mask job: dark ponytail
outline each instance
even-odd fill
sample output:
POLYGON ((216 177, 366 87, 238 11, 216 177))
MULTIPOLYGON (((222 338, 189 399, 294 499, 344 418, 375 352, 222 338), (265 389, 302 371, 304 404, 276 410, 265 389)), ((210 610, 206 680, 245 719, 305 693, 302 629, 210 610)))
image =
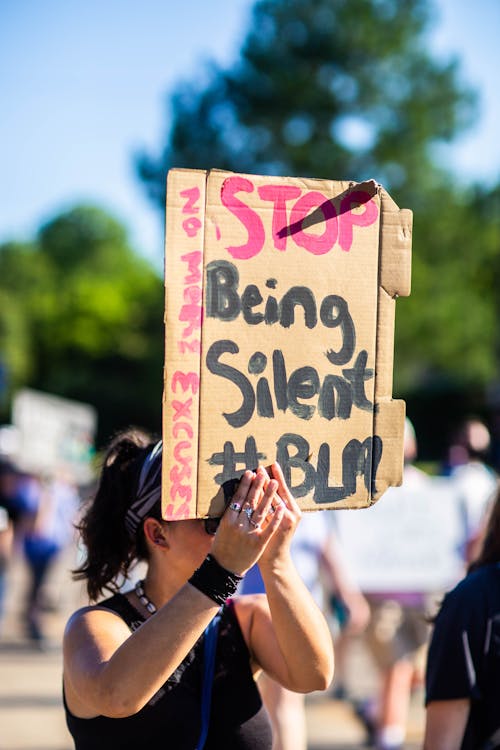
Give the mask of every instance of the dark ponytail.
POLYGON ((480 552, 477 558, 470 563, 467 572, 470 573, 485 565, 500 562, 500 488, 498 488, 492 504, 480 552))
POLYGON ((118 592, 122 577, 127 578, 130 567, 134 561, 145 557, 145 548, 142 538, 142 524, 135 540, 130 538, 125 525, 125 515, 134 499, 139 474, 145 458, 156 441, 146 432, 136 429, 130 429, 116 435, 110 444, 104 457, 100 480, 97 491, 90 503, 78 527, 85 548, 86 558, 80 567, 73 571, 74 580, 85 580, 88 594, 91 601, 96 601, 105 589, 112 592, 118 592))

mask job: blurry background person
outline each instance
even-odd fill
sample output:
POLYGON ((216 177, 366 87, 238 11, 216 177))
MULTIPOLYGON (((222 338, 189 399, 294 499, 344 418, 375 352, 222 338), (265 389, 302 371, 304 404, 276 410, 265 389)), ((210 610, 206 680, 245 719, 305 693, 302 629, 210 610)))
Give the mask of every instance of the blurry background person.
POLYGON ((491 512, 482 547, 477 558, 469 567, 467 576, 445 597, 436 617, 428 657, 426 676, 426 720, 424 750, 494 750, 500 746, 500 497, 498 491, 491 512))
POLYGON ((4 614, 4 606, 6 587, 6 580, 8 564, 10 557, 12 547, 13 533, 12 523, 8 510, 3 503, 0 495, 0 633, 4 614))
POLYGON ((65 548, 75 537, 74 525, 78 512, 80 501, 79 494, 71 482, 62 477, 54 477, 43 479, 31 478, 29 482, 30 490, 26 492, 26 502, 23 537, 23 551, 28 570, 28 585, 25 608, 25 624, 28 637, 37 643, 43 643, 45 636, 42 625, 43 612, 53 604, 48 601, 46 594, 46 584, 54 563, 65 548))
MULTIPOLYGON (((423 683, 424 655, 429 629, 426 620, 426 593, 415 589, 410 579, 403 590, 396 590, 381 579, 380 588, 372 587, 364 593, 370 605, 371 617, 364 636, 366 645, 377 669, 378 685, 376 694, 368 699, 355 701, 355 710, 366 729, 368 742, 381 750, 398 750, 404 746, 411 695, 414 688, 423 683)), ((414 428, 407 418, 404 433, 404 470, 402 486, 389 488, 381 499, 368 509, 356 511, 339 511, 338 523, 340 544, 348 543, 350 535, 358 533, 364 538, 373 534, 372 525, 380 513, 386 521, 387 505, 389 498, 402 508, 406 499, 410 503, 415 499, 415 493, 424 492, 429 481, 429 476, 413 465, 417 454, 417 443, 414 428)), ((392 564, 393 549, 396 560, 401 553, 401 540, 409 532, 406 514, 394 512, 393 508, 389 525, 377 523, 377 546, 385 560, 392 564)), ((388 578, 393 578, 393 570, 387 569, 388 578)), ((349 642, 343 642, 343 651, 347 648, 349 642)))
MULTIPOLYGON (((348 659, 349 651, 353 638, 363 634, 370 620, 370 605, 357 584, 350 568, 343 556, 341 547, 332 520, 328 520, 332 530, 330 530, 324 568, 328 572, 323 578, 325 585, 325 593, 328 599, 325 603, 327 614, 334 640, 336 664, 334 681, 330 692, 333 699, 352 701, 347 687, 349 666, 348 659)), ((330 519, 336 517, 334 513, 329 515, 330 519)))
MULTIPOLYGON (((346 619, 352 621, 352 627, 363 628, 367 624, 369 617, 369 606, 361 593, 347 575, 330 529, 329 513, 317 511, 304 514, 292 540, 291 553, 295 566, 306 586, 321 609, 326 610, 329 598, 334 593, 342 602, 346 619)), ((259 676, 258 686, 273 726, 273 750, 307 750, 307 732, 304 694, 292 692, 281 686, 266 674, 259 676)), ((241 589, 242 593, 264 593, 264 584, 257 565, 249 570, 242 583, 241 589)), ((337 664, 337 645, 335 645, 336 659, 337 664)))
POLYGON ((466 534, 466 547, 464 551, 464 557, 469 563, 477 555, 480 549, 488 515, 497 488, 498 476, 488 462, 491 441, 490 432, 484 423, 476 418, 468 418, 460 426, 454 435, 449 448, 447 471, 450 477, 456 484, 457 490, 462 500, 465 512, 466 534))
POLYGON ((3 621, 9 563, 13 554, 15 534, 23 512, 23 503, 20 494, 20 474, 9 460, 0 459, 0 629, 3 621))

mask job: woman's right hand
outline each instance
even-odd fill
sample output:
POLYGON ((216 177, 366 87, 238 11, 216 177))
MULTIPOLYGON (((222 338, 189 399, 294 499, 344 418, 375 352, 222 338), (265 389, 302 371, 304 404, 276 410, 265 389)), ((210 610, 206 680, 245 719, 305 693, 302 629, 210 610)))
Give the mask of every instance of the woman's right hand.
POLYGON ((257 562, 268 543, 278 529, 284 516, 285 508, 276 496, 278 485, 275 479, 270 480, 265 470, 261 467, 255 472, 245 471, 217 530, 211 552, 221 566, 238 575, 242 575, 257 562))

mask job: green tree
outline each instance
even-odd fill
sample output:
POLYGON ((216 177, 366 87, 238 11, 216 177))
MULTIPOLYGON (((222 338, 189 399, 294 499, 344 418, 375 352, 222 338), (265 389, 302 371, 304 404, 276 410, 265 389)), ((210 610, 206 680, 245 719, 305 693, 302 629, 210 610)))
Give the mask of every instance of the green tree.
POLYGON ((89 206, 77 206, 43 225, 31 246, 9 243, 0 247, 0 299, 5 301, 0 310, 0 350, 10 377, 11 392, 23 385, 93 404, 99 410, 99 435, 105 438, 116 428, 134 423, 160 429, 163 353, 163 283, 152 268, 132 251, 123 227, 101 209, 89 206))
MULTIPOLYGON (((499 245, 498 220, 490 205, 498 205, 498 189, 482 190, 462 186, 438 163, 439 146, 452 140, 472 123, 475 112, 475 93, 463 84, 458 59, 438 60, 430 53, 429 34, 436 14, 432 0, 261 0, 256 3, 239 58, 227 70, 211 64, 195 81, 182 81, 173 92, 169 104, 169 130, 158 154, 142 154, 137 162, 139 176, 154 203, 163 210, 165 177, 169 167, 220 168, 242 172, 361 180, 372 177, 385 186, 399 205, 414 210, 412 296, 397 303, 395 355, 395 394, 418 401, 423 392, 434 394, 436 403, 444 390, 461 396, 453 404, 458 415, 461 409, 484 407, 484 388, 498 372, 500 349, 497 294, 499 245)), ((437 404, 432 402, 427 415, 432 420, 437 404)))
POLYGON ((426 35, 432 19, 432 5, 426 0, 349 0, 262 0, 254 6, 252 22, 237 62, 227 71, 213 65, 201 79, 203 84, 183 83, 174 91, 171 101, 173 116, 166 143, 158 158, 144 155, 139 159, 139 172, 154 200, 163 205, 165 173, 169 166, 200 168, 214 167, 262 173, 362 180, 374 176, 404 202, 419 203, 440 175, 432 160, 435 146, 452 138, 472 117, 474 96, 460 85, 457 61, 438 62, 429 54, 426 35))

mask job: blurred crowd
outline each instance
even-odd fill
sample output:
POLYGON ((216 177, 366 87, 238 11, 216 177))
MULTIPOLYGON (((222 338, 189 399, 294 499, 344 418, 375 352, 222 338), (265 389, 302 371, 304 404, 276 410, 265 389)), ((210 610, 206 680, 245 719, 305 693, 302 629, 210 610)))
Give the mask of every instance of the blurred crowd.
POLYGON ((41 476, 23 471, 7 457, 0 457, 0 638, 5 614, 6 596, 22 597, 22 625, 26 638, 43 648, 46 638, 43 627, 44 614, 57 605, 49 600, 47 583, 60 555, 75 539, 75 525, 80 505, 80 496, 77 487, 64 475, 41 476), (22 557, 26 570, 26 591, 9 592, 9 567, 15 555, 22 557))
MULTIPOLYGON (((381 750, 398 750, 404 747, 411 698, 416 689, 423 689, 432 620, 446 591, 455 586, 482 549, 487 521, 497 496, 498 476, 489 464, 490 434, 484 423, 476 418, 466 420, 451 440, 448 455, 439 472, 440 484, 415 465, 417 457, 417 438, 411 422, 406 420, 404 477, 402 487, 390 488, 379 503, 362 512, 344 511, 304 514, 293 542, 292 552, 298 570, 327 615, 335 643, 336 673, 330 692, 331 698, 348 702, 366 733, 366 744, 381 750), (427 528, 432 529, 434 549, 443 554, 435 560, 453 559, 446 581, 438 577, 432 581, 413 562, 402 558, 412 555, 412 544, 405 544, 413 530, 407 526, 420 499, 432 497, 431 505, 421 505, 427 528), (349 673, 349 649, 362 639, 378 677, 378 687, 374 694, 362 695, 352 689, 357 677, 349 673), (362 553, 379 549, 375 570, 380 571, 385 563, 387 570, 376 581, 369 576, 370 558, 363 559, 362 553), (447 502, 453 510, 453 519, 442 515, 447 502), (439 501, 439 491, 445 487, 448 500, 439 501)), ((0 638, 7 594, 21 602, 21 623, 26 639, 42 647, 45 641, 44 614, 54 606, 47 594, 51 573, 64 550, 76 544, 75 529, 81 504, 80 490, 64 475, 43 476, 26 473, 6 457, 0 457, 0 638), (21 557, 27 573, 25 591, 10 591, 9 568, 15 555, 21 557)), ((306 750, 307 744, 304 697, 285 690, 264 677, 259 686, 273 722, 276 750, 306 750)), ((262 582, 257 569, 248 572, 242 588, 244 593, 262 590, 262 582)), ((430 570, 435 562, 427 561, 430 570)))
MULTIPOLYGON (((335 677, 330 690, 331 697, 348 703, 366 732, 366 745, 381 750, 400 750, 405 746, 411 700, 417 690, 419 700, 423 700, 428 650, 432 631, 432 624, 444 595, 457 584, 480 553, 491 513, 499 504, 497 473, 489 463, 491 437, 489 431, 481 419, 466 419, 452 437, 448 453, 436 476, 431 476, 416 466, 417 438, 410 419, 405 422, 403 484, 386 491, 381 501, 364 511, 341 510, 330 513, 304 514, 292 544, 292 554, 299 572, 328 616, 335 643, 335 677), (376 690, 364 695, 359 691, 360 675, 353 674, 350 653, 355 643, 361 643, 370 657, 378 680, 376 690)), ((260 689, 273 722, 275 741, 274 750, 306 750, 307 740, 304 697, 285 690, 265 676, 260 678, 260 689)), ((256 568, 246 576, 241 590, 250 593, 264 589, 256 568)), ((428 748, 454 747, 431 738, 428 748)), ((439 731, 447 725, 446 717, 438 722, 439 731)))

